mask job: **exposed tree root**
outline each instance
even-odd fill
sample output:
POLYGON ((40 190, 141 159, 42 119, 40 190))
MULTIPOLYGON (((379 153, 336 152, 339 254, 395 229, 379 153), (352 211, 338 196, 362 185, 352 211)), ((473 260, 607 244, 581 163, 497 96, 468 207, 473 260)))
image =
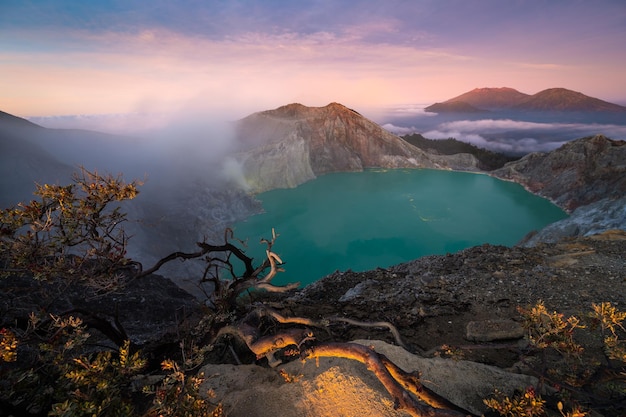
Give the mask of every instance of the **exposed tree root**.
POLYGON ((257 306, 254 312, 260 316, 267 316, 271 317, 281 324, 301 324, 307 326, 321 328, 328 328, 331 323, 338 322, 349 324, 354 326, 370 328, 375 327, 383 327, 389 329, 392 334, 397 345, 407 350, 409 350, 403 341, 398 330, 392 323, 384 321, 372 322, 366 322, 343 317, 331 317, 316 321, 303 317, 285 317, 275 310, 265 306, 257 306))
POLYGON ((416 375, 406 373, 382 355, 377 353, 369 347, 354 343, 325 343, 307 349, 301 356, 305 359, 310 359, 324 357, 337 357, 356 360, 366 365, 369 370, 373 372, 392 397, 396 408, 405 411, 414 417, 452 417, 471 416, 470 413, 459 411, 458 407, 453 406, 446 400, 429 390, 424 389, 416 375), (418 401, 415 397, 411 396, 410 392, 416 395, 424 404, 418 401))
POLYGON ((385 321, 373 322, 365 322, 343 317, 333 317, 329 319, 330 321, 341 322, 361 327, 384 327, 389 329, 398 345, 406 350, 409 350, 403 341, 397 328, 391 323, 385 321))

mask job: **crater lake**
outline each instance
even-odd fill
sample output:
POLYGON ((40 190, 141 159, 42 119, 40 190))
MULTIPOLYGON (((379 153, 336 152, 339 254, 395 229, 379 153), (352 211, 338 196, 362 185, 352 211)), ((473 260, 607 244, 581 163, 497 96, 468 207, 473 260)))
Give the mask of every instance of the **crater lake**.
POLYGON ((258 263, 265 258, 266 245, 259 243, 262 238, 271 239, 273 228, 278 235, 272 250, 282 258, 284 271, 272 281, 276 284, 296 282, 306 285, 337 270, 363 271, 397 264, 428 255, 452 253, 470 247, 486 243, 511 246, 517 243, 528 233, 567 217, 565 212, 549 201, 527 191, 519 184, 504 181, 482 174, 426 169, 402 169, 326 174, 292 189, 277 189, 256 195, 263 205, 264 212, 234 225, 235 237, 247 240, 246 253, 258 263))

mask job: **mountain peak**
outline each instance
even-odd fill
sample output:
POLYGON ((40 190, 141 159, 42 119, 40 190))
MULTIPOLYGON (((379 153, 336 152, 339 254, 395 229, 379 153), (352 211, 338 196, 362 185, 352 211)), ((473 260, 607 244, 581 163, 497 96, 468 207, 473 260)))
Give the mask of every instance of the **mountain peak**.
POLYGON ((274 117, 292 118, 307 117, 311 117, 317 115, 325 115, 331 112, 348 112, 360 115, 359 113, 354 110, 350 109, 342 104, 336 102, 332 102, 327 105, 322 107, 311 107, 298 103, 291 103, 272 110, 267 110, 260 113, 261 114, 270 115, 274 117))
MULTIPOLYGON (((509 87, 502 87, 496 88, 484 87, 477 88, 441 103, 435 103, 441 107, 440 111, 459 111, 453 109, 471 106, 478 110, 514 110, 535 112, 540 111, 575 112, 606 112, 619 113, 626 112, 626 107, 587 96, 579 92, 561 88, 550 88, 539 92, 533 95, 529 95, 509 87)), ((434 109, 430 111, 440 112, 434 109)))
POLYGON ((513 105, 525 99, 529 96, 514 89, 509 87, 501 87, 497 88, 485 87, 483 88, 476 88, 470 91, 446 101, 445 103, 464 102, 478 109, 494 110, 513 105))
POLYGON ((626 107, 621 106, 588 96, 579 92, 562 88, 551 88, 541 91, 527 98, 513 106, 514 109, 532 111, 555 111, 608 112, 622 112, 626 111, 626 107))
POLYGON ((517 90, 509 87, 478 87, 480 88, 475 88, 469 92, 476 93, 491 93, 498 92, 521 93, 517 90))
POLYGON ((447 157, 435 158, 382 128, 357 112, 341 104, 334 102, 322 107, 307 107, 300 104, 292 104, 251 115, 239 121, 237 128, 239 141, 243 144, 245 149, 239 156, 245 179, 250 190, 258 192, 276 188, 293 187, 328 172, 359 171, 368 168, 412 168, 423 167, 428 168, 449 167, 447 157))

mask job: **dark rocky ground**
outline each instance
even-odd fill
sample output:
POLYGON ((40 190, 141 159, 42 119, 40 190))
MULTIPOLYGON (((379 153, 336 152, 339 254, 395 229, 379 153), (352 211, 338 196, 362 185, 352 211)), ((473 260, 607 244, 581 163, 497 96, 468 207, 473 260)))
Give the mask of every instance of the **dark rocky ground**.
MULTIPOLYGON (((581 317, 590 311, 592 303, 608 301, 622 311, 626 310, 626 231, 609 231, 590 237, 565 238, 556 243, 542 244, 530 248, 483 245, 446 255, 425 257, 393 267, 363 272, 336 272, 297 292, 283 295, 255 294, 254 301, 266 303, 286 316, 300 316, 320 321, 329 317, 341 317, 370 322, 387 321, 395 325, 409 351, 427 357, 445 354, 443 345, 451 346, 459 358, 493 365, 516 372, 531 373, 519 363, 523 341, 519 338, 486 342, 473 342, 467 338, 467 323, 499 319, 520 322, 517 306, 530 306, 543 299, 548 310, 581 317)), ((101 330, 103 318, 115 332, 118 321, 132 341, 155 363, 180 351, 179 336, 189 334, 207 311, 200 302, 167 279, 154 275, 131 281, 124 289, 100 295, 76 288, 35 282, 31 279, 0 280, 2 326, 25 326, 29 312, 44 307, 47 312, 78 314, 101 330), (85 315, 84 310, 95 314, 85 315)), ((389 330, 382 328, 366 328, 334 322, 326 329, 313 329, 318 341, 349 341, 359 339, 381 340, 396 344, 389 330)), ((233 345, 247 364, 254 360, 243 344, 232 341, 219 344, 209 357, 212 362, 234 362, 229 345, 233 345)), ((601 356, 601 343, 599 338, 582 338, 590 360, 601 356)), ((96 331, 92 341, 101 346, 112 343, 96 331)), ((617 416, 626 409, 625 405, 603 415, 617 416)))
MULTIPOLYGON (((485 245, 473 247, 453 254, 429 256, 388 268, 362 272, 338 271, 294 293, 285 295, 255 294, 255 301, 269 303, 285 315, 306 317, 315 320, 331 317, 343 317, 364 321, 387 321, 396 325, 409 351, 430 356, 441 344, 466 347, 465 358, 506 367, 511 365, 516 356, 506 349, 487 349, 466 339, 466 327, 469 322, 502 319, 521 321, 517 306, 527 307, 542 299, 549 310, 580 317, 589 311, 592 304, 607 301, 623 311, 626 307, 626 231, 610 231, 590 237, 565 238, 557 243, 543 244, 528 248, 485 245)), ((47 312, 56 313, 89 311, 113 324, 116 318, 135 344, 166 342, 165 333, 175 334, 184 331, 179 326, 189 326, 202 315, 203 304, 168 280, 156 274, 133 281, 123 288, 104 295, 98 295, 85 289, 37 282, 31 279, 0 280, 0 289, 4 294, 0 306, 4 325, 26 320, 29 313, 45 307, 47 312)), ((362 328, 345 324, 334 324, 326 331, 318 330, 315 335, 322 340, 378 339, 394 343, 392 335, 384 328, 362 328)), ((503 347, 512 341, 503 341, 503 347)))
MULTIPOLYGON (((316 319, 333 316, 340 316, 366 321, 388 321, 396 325, 409 349, 415 352, 430 355, 443 344, 464 347, 464 356, 469 359, 505 367, 512 366, 517 359, 517 353, 501 348, 511 345, 511 340, 493 344, 476 344, 466 339, 466 327, 469 322, 499 319, 521 320, 517 306, 527 307, 542 299, 548 310, 581 317, 591 310, 591 304, 607 301, 623 311, 626 307, 626 231, 610 231, 593 237, 565 239, 555 244, 543 244, 530 248, 484 245, 470 248, 454 254, 427 257, 389 268, 363 272, 337 272, 307 287, 288 299, 283 310, 285 314, 304 316, 316 319)), ((362 328, 342 325, 332 327, 332 337, 347 340, 362 338, 380 339, 393 342, 391 334, 385 329, 362 328)), ((319 331, 320 338, 328 337, 319 331)))

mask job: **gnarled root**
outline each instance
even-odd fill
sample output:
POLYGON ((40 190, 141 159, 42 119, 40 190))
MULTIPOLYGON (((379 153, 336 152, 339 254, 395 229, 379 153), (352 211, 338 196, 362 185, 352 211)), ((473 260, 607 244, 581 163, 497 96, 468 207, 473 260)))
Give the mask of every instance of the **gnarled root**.
POLYGON ((457 411, 449 402, 431 391, 424 389, 414 375, 404 372, 385 357, 377 353, 371 348, 355 343, 326 343, 309 348, 303 354, 304 359, 327 357, 338 357, 356 360, 366 365, 368 369, 372 371, 394 399, 396 407, 407 412, 413 417, 459 417, 472 415, 466 412, 457 411), (427 404, 422 404, 410 395, 410 391, 427 404), (434 408, 443 406, 447 408, 434 408))
POLYGON ((287 329, 275 335, 271 335, 262 337, 258 337, 258 329, 248 324, 243 324, 236 327, 230 326, 222 328, 218 334, 218 337, 224 334, 231 334, 235 335, 244 341, 248 347, 256 356, 258 360, 264 356, 268 359, 268 363, 271 367, 275 367, 283 363, 273 356, 279 350, 293 345, 299 348, 307 341, 314 339, 313 333, 307 329, 287 329))

